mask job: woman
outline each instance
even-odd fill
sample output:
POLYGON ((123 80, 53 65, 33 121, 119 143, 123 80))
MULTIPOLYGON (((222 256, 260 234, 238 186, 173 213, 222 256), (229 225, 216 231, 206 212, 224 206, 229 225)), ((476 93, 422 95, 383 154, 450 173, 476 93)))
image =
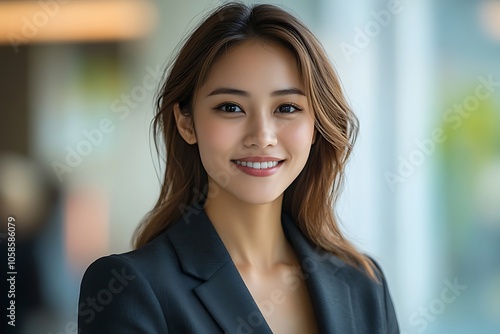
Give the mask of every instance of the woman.
POLYGON ((399 333, 398 324, 383 274, 370 258, 359 253, 341 234, 332 208, 339 191, 345 165, 357 132, 356 119, 346 102, 336 75, 322 47, 309 30, 294 17, 275 6, 228 3, 218 8, 190 35, 171 65, 159 98, 154 123, 155 138, 160 134, 166 145, 166 167, 161 194, 155 206, 137 231, 134 251, 100 258, 87 269, 81 285, 79 311, 79 331, 83 333, 399 333))

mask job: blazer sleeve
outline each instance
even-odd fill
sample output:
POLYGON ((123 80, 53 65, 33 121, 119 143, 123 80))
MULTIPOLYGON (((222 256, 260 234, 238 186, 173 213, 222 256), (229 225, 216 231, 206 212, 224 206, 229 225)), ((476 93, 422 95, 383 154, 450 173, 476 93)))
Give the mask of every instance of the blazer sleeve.
POLYGON ((97 334, 101 333, 110 334, 125 334, 168 333, 167 326, 161 306, 148 281, 129 260, 119 255, 111 255, 99 259, 92 263, 85 272, 81 283, 78 310, 78 326, 80 334, 97 334))

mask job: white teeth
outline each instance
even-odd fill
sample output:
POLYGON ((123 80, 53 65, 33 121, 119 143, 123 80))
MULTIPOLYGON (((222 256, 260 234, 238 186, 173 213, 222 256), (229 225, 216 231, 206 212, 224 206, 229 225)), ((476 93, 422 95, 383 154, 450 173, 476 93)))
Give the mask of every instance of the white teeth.
POLYGON ((240 165, 256 169, 265 169, 275 167, 278 163, 278 161, 260 162, 248 162, 235 160, 238 165, 240 165))

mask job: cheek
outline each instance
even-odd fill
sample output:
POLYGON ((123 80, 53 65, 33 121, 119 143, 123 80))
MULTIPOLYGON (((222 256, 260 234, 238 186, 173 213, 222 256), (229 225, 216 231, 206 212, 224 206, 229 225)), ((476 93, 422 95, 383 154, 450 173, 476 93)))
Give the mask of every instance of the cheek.
POLYGON ((292 150, 299 150, 309 149, 311 144, 314 131, 314 122, 297 122, 285 128, 282 134, 282 140, 288 144, 292 150))
POLYGON ((208 118, 202 118, 196 127, 197 137, 201 155, 211 159, 215 157, 215 152, 218 155, 224 155, 224 152, 227 151, 234 146, 234 142, 238 138, 238 131, 227 122, 220 122, 220 121, 208 118))

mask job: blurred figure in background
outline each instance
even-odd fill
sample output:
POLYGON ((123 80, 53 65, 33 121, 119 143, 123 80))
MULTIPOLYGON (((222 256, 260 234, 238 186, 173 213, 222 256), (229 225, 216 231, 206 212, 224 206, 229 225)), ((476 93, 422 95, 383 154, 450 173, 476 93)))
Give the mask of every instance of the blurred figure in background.
MULTIPOLYGON (((7 245, 5 236, 7 232, 7 219, 12 216, 15 220, 15 279, 15 327, 9 326, 6 321, 1 321, 5 329, 4 333, 38 333, 47 329, 57 312, 47 295, 45 287, 44 276, 50 275, 52 265, 61 265, 55 261, 41 261, 40 243, 48 237, 57 242, 55 234, 51 236, 46 233, 55 222, 60 225, 60 221, 55 221, 60 195, 59 191, 49 174, 32 161, 20 155, 2 154, 0 158, 0 209, 2 241, 2 273, 7 273, 7 245), (47 262, 52 262, 48 267, 47 262)), ((2 298, 7 298, 8 288, 6 278, 2 278, 2 298)), ((52 282, 57 283, 57 277, 52 277, 52 282)))

